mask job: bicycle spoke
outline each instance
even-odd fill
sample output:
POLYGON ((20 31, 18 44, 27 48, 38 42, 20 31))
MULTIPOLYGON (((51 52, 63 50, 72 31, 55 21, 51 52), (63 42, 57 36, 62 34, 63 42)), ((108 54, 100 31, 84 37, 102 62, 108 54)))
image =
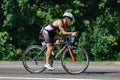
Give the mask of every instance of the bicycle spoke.
POLYGON ((79 74, 83 72, 87 69, 89 63, 87 62, 89 62, 88 59, 88 55, 81 50, 81 49, 76 47, 72 47, 72 51, 76 59, 77 60, 72 60, 72 59, 68 50, 69 49, 66 49, 62 56, 61 62, 64 69, 66 71, 71 74, 79 74))
POLYGON ((35 45, 28 47, 25 51, 23 55, 23 61, 22 59, 23 64, 26 69, 27 70, 32 73, 39 73, 45 70, 44 66, 45 60, 45 54, 43 48, 39 46, 35 45))

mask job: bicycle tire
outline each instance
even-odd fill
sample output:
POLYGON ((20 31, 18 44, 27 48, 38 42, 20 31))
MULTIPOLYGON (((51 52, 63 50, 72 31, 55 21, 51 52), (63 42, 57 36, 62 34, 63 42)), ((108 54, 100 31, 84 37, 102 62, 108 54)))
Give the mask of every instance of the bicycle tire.
POLYGON ((37 45, 32 45, 27 48, 25 50, 22 56, 22 62, 25 69, 31 73, 39 73, 43 72, 46 68, 44 67, 45 61, 45 51, 41 51, 45 48, 44 47, 37 45))
POLYGON ((67 73, 76 75, 84 72, 88 67, 89 63, 89 59, 87 51, 85 49, 78 47, 72 46, 72 50, 76 59, 75 61, 73 60, 72 59, 70 55, 70 53, 68 49, 66 48, 62 55, 61 62, 63 68, 67 73))

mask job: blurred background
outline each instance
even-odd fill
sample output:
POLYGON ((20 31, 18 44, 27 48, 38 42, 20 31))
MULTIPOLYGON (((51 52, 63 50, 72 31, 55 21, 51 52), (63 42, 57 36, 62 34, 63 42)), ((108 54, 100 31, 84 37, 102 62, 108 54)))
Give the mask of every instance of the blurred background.
POLYGON ((74 14, 75 18, 72 25, 70 26, 68 30, 73 31, 80 31, 79 36, 80 34, 78 45, 83 47, 88 51, 90 58, 91 61, 120 61, 120 0, 0 0, 0 60, 7 60, 12 61, 17 60, 21 60, 21 55, 25 48, 33 44, 40 44, 41 42, 38 37, 39 37, 39 32, 43 25, 47 24, 48 23, 57 19, 62 19, 62 16, 65 11, 68 11, 74 14))

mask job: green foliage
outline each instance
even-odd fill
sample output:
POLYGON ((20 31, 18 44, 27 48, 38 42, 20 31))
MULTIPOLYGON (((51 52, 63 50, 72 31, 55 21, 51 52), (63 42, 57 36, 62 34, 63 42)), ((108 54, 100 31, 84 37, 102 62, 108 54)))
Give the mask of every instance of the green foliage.
POLYGON ((11 38, 10 36, 9 38, 9 34, 6 32, 0 32, 0 60, 9 60, 7 59, 12 60, 14 59, 14 54, 13 50, 14 52, 12 44, 7 44, 7 41, 12 39, 11 38))
POLYGON ((120 7, 120 0, 91 0, 87 1, 83 0, 36 0, 1 0, 0 3, 0 59, 3 60, 20 60, 22 52, 26 47, 32 44, 40 44, 40 42, 38 38, 40 29, 42 28, 42 26, 52 21, 57 19, 62 18, 62 14, 66 11, 72 12, 74 14, 75 18, 72 25, 67 29, 70 31, 80 31, 80 36, 79 40, 80 42, 78 44, 84 47, 88 50, 90 57, 91 60, 119 60, 120 54, 120 7))

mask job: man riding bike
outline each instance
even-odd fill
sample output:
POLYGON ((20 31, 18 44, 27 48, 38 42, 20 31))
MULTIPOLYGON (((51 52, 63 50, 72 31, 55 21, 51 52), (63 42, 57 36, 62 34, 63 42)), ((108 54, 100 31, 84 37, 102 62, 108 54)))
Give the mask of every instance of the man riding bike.
POLYGON ((61 32, 65 35, 70 35, 70 34, 75 37, 77 36, 77 32, 70 32, 66 31, 66 27, 71 24, 71 23, 74 18, 73 14, 69 12, 65 12, 63 15, 63 19, 59 19, 54 21, 51 23, 50 23, 42 28, 41 33, 45 41, 47 49, 46 54, 46 60, 45 67, 51 70, 55 69, 54 68, 54 67, 50 65, 49 60, 51 54, 54 48, 57 43, 55 45, 54 40, 57 40, 61 38, 59 37, 61 36, 57 35, 56 30, 62 31, 61 32))

